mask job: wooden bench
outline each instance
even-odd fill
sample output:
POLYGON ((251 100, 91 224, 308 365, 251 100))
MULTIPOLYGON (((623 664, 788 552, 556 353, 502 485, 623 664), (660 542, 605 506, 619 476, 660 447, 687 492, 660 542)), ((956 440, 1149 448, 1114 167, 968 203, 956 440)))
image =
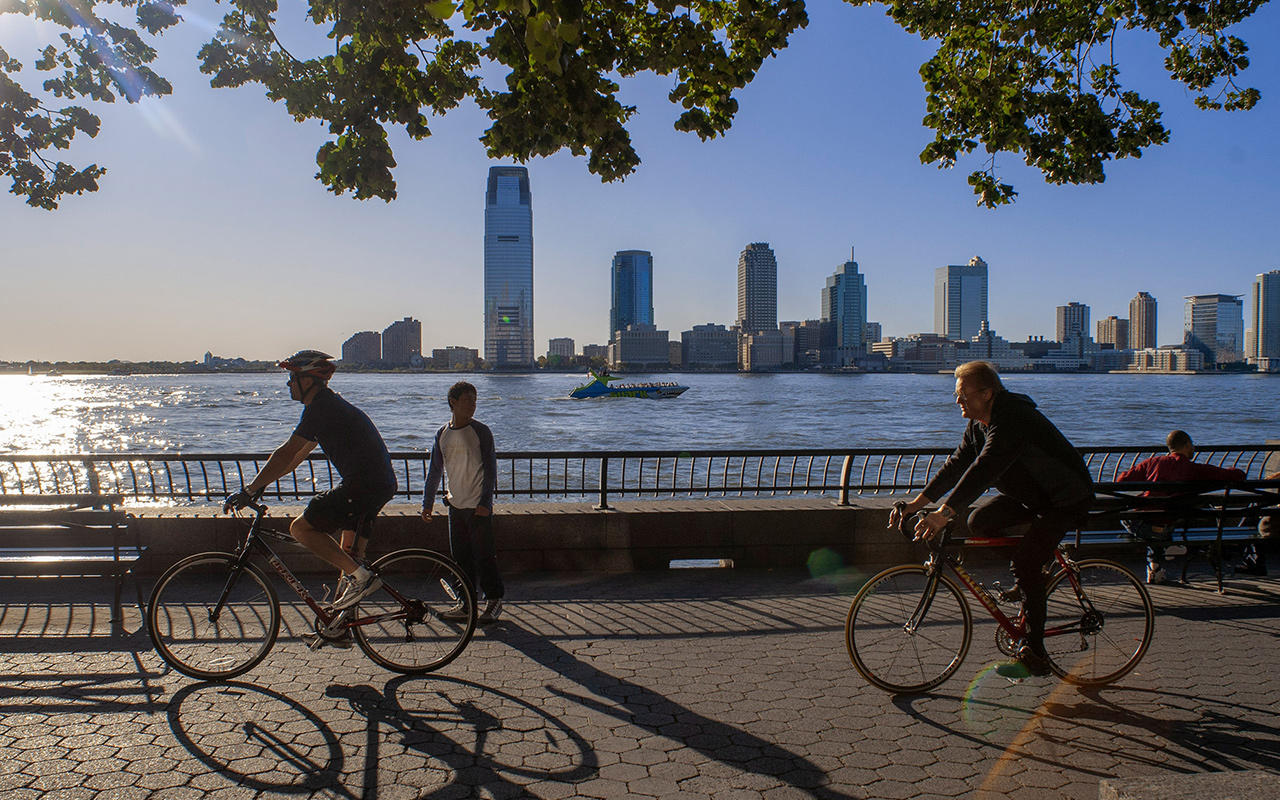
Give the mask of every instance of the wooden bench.
POLYGON ((1213 569, 1219 593, 1223 592, 1223 544, 1259 542, 1258 522, 1263 517, 1280 515, 1280 480, 1245 481, 1139 482, 1095 483, 1096 498, 1088 526, 1074 535, 1075 545, 1111 544, 1150 545, 1165 547, 1180 545, 1188 549, 1182 561, 1181 579, 1185 582, 1189 564, 1198 560, 1206 562, 1213 569), (1152 541, 1136 538, 1122 525, 1127 521, 1170 528, 1170 538, 1152 541))
POLYGON ((91 494, 79 495, 30 495, 0 494, 0 577, 53 577, 76 576, 113 578, 115 582, 112 624, 123 622, 122 595, 126 576, 132 576, 137 591, 140 610, 145 604, 134 569, 145 552, 135 529, 131 534, 128 514, 118 507, 123 502, 120 495, 91 494))

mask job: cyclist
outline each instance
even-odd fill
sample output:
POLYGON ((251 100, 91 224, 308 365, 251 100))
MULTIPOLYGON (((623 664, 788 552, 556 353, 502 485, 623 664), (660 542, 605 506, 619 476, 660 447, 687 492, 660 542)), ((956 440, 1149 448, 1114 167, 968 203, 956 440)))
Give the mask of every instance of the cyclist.
POLYGON ((1083 525, 1094 496, 1092 477, 1079 452, 1038 409, 1030 397, 1006 391, 993 364, 976 360, 957 367, 955 399, 968 423, 960 445, 915 500, 891 511, 890 526, 898 526, 905 515, 911 515, 950 492, 944 504, 918 521, 915 531, 918 538, 931 539, 990 487, 1000 493, 974 510, 967 521, 971 532, 978 537, 998 536, 1013 527, 1028 526, 1011 562, 1018 585, 1009 596, 1022 599, 1028 636, 1018 650, 1018 664, 1001 674, 1045 675, 1050 673, 1043 641, 1046 615, 1046 566, 1066 532, 1083 525))
POLYGON ((300 421, 289 439, 275 450, 255 478, 226 501, 225 508, 241 508, 257 499, 268 485, 291 473, 318 444, 343 479, 337 487, 314 497, 304 512, 291 523, 290 532, 296 540, 325 561, 342 571, 334 608, 346 609, 382 586, 381 580, 351 556, 362 554, 378 512, 395 495, 397 481, 385 443, 369 417, 329 388, 328 382, 336 369, 332 356, 316 350, 302 350, 277 364, 289 372, 288 384, 291 398, 305 405, 300 421), (341 545, 331 537, 336 531, 343 531, 341 545))

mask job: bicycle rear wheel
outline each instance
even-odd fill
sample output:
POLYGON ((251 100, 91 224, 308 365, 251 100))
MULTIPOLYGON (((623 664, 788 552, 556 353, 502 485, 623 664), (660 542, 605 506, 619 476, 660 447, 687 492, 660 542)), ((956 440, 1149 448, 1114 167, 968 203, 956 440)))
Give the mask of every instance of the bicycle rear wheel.
POLYGON ((279 600, 268 579, 256 566, 249 564, 231 581, 237 557, 230 554, 213 552, 193 555, 177 563, 161 576, 154 587, 148 606, 146 620, 148 631, 159 655, 178 672, 202 680, 228 679, 252 669, 265 658, 277 638, 280 622, 279 600), (221 610, 217 609, 219 601, 225 597, 221 610))
POLYGON ((1045 644, 1053 672, 1069 682, 1087 687, 1111 683, 1129 673, 1143 657, 1152 639, 1154 627, 1154 610, 1146 589, 1134 574, 1120 565, 1104 560, 1084 560, 1076 564, 1081 597, 1076 591, 1066 572, 1061 572, 1053 578, 1048 589, 1047 618, 1045 644))
POLYGON ((409 674, 429 672, 447 665, 465 649, 475 630, 477 614, 475 596, 463 574, 454 562, 442 555, 428 550, 408 549, 390 553, 374 563, 373 568, 384 581, 384 589, 362 600, 356 608, 353 631, 357 643, 371 660, 389 670, 409 674), (453 611, 463 619, 440 619, 441 612, 453 611), (392 592, 404 598, 403 604, 392 592))
POLYGON ((929 586, 929 575, 925 567, 908 565, 891 568, 871 578, 854 597, 846 623, 846 647, 856 670, 874 686, 892 693, 917 693, 933 688, 952 676, 965 658, 971 640, 972 622, 970 610, 955 582, 946 575, 940 575, 934 596, 923 614, 917 615, 929 586))

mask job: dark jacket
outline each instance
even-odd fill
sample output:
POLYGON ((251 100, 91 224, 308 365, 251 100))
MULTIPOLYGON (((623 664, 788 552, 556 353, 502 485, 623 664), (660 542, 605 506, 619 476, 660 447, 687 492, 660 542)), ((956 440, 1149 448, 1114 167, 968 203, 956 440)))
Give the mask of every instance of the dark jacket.
POLYGON ((1034 511, 1050 508, 1062 508, 1080 503, 1093 496, 1092 477, 1081 455, 1066 438, 1036 407, 1035 402, 1025 395, 1002 391, 995 396, 989 425, 970 419, 960 445, 922 492, 933 503, 954 486, 945 504, 956 509, 965 508, 991 487, 1034 511))

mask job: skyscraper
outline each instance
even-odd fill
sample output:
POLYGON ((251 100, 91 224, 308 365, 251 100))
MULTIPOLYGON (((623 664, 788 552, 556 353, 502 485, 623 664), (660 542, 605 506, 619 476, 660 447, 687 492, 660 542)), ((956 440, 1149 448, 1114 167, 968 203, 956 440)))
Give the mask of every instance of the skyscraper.
POLYGON ((378 332, 372 331, 363 331, 353 335, 342 345, 342 359, 343 365, 372 365, 381 360, 382 338, 378 332))
POLYGON ((1157 300, 1146 292, 1139 292, 1130 303, 1129 310, 1129 332, 1130 336, 1129 345, 1131 349, 1157 349, 1157 300))
POLYGON ((831 340, 823 347, 852 348, 861 351, 865 350, 867 314, 867 294, 864 276, 860 275, 852 247, 850 260, 837 268, 835 273, 827 279, 821 294, 821 321, 831 323, 831 340))
POLYGON ((1097 340, 1099 344, 1112 344, 1116 350, 1122 350, 1129 349, 1129 320, 1113 316, 1109 316, 1097 322, 1097 340))
POLYGON ((1082 337, 1089 334, 1089 306, 1076 302, 1071 302, 1067 305, 1057 307, 1056 335, 1059 342, 1065 341, 1067 337, 1073 334, 1082 337))
POLYGON ((402 320, 393 323, 382 332, 382 360, 387 364, 393 366, 408 366, 416 355, 421 356, 421 322, 411 317, 406 317, 402 320))
POLYGON ((976 255, 964 266, 953 265, 935 269, 935 332, 953 340, 967 340, 978 334, 983 322, 988 322, 988 271, 986 262, 976 255))
POLYGON ((1250 327, 1253 333, 1252 342, 1252 351, 1246 354, 1252 358, 1264 358, 1275 359, 1280 358, 1280 271, 1273 271, 1263 274, 1258 274, 1251 288, 1251 306, 1250 327))
POLYGON ((485 361, 497 367, 528 367, 534 362, 532 209, 528 172, 525 167, 490 167, 486 195, 484 249, 484 281, 485 361))
POLYGON ((737 325, 741 332, 746 334, 777 330, 777 264, 775 255, 767 243, 751 243, 740 254, 738 269, 738 300, 737 325))
POLYGON ((1207 363, 1223 364, 1243 360, 1243 304, 1240 296, 1213 294, 1186 297, 1184 317, 1184 341, 1205 353, 1207 363))
POLYGON ((613 340, 615 333, 634 324, 653 324, 653 265, 651 253, 647 251, 629 250, 616 252, 612 262, 612 300, 609 335, 608 339, 613 340))

